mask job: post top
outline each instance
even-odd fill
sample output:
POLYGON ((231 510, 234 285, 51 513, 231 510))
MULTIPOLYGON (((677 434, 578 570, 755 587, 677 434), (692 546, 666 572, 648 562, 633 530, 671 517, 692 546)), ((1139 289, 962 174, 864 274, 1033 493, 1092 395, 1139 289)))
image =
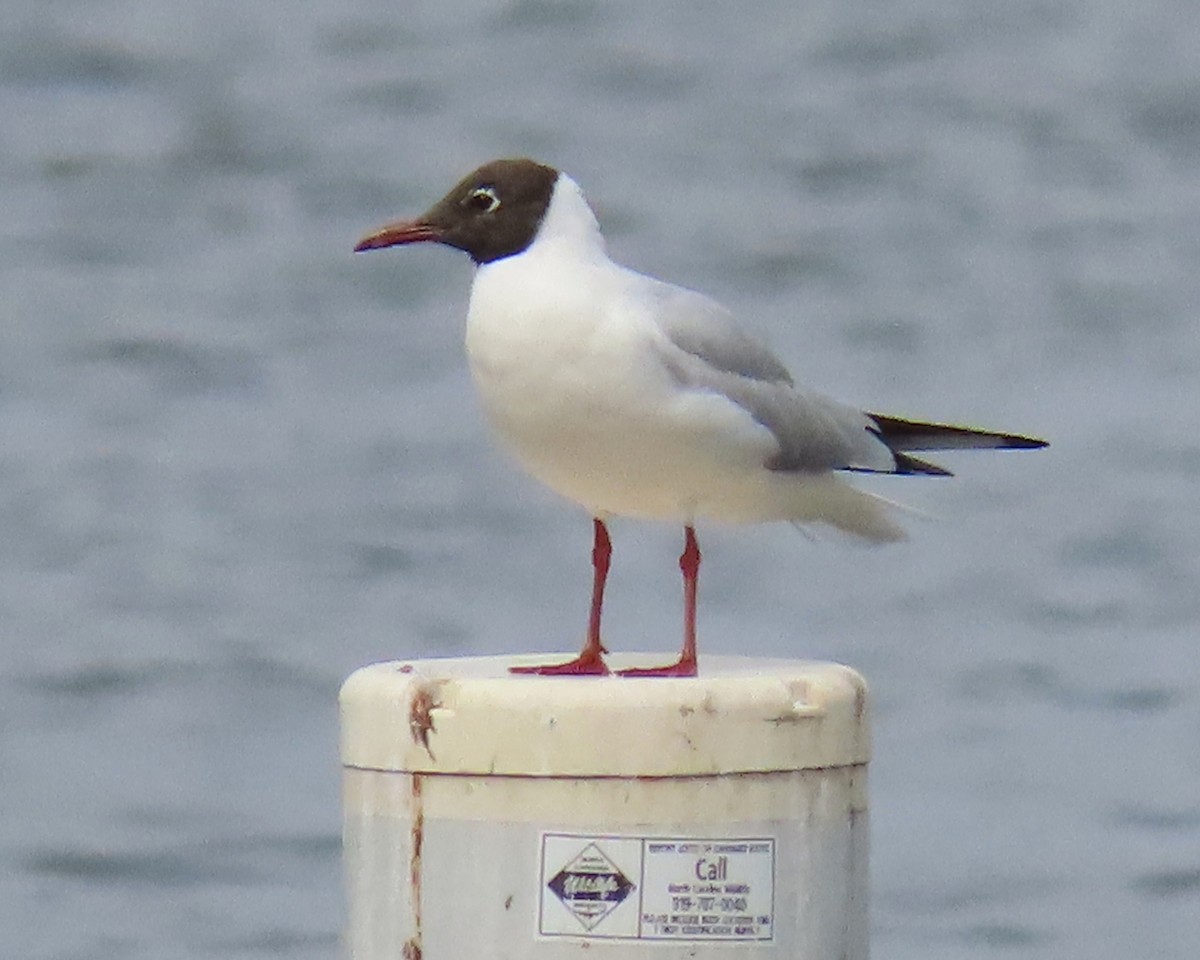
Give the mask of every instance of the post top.
MULTIPOLYGON (((730 657, 703 657, 698 678, 545 677, 509 674, 512 656, 384 662, 363 667, 347 678, 340 695, 343 765, 385 771, 539 777, 682 777, 744 772, 781 772, 865 763, 869 756, 866 683, 856 671, 834 663, 730 657)), ((610 657, 610 665, 626 668, 653 657, 610 657)), ((555 658, 522 656, 521 663, 553 662, 555 658)))

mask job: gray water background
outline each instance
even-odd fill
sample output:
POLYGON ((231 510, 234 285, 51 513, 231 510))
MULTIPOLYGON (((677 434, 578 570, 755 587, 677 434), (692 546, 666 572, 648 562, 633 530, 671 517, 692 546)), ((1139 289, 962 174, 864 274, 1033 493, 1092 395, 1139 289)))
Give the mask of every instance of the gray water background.
MULTIPOLYGON (((1200 918, 1200 6, 1185 0, 691 2, 186 3, 181 0, 3 1, 0 52, 0 958, 333 957, 341 918, 335 693, 354 667, 379 658, 574 649, 585 621, 590 531, 585 516, 524 478, 486 436, 460 348, 470 264, 449 250, 413 249, 355 258, 352 242, 382 220, 423 209, 469 168, 499 155, 535 155, 571 172, 593 199, 618 260, 722 298, 811 385, 873 409, 1041 433, 1054 444, 1039 454, 949 454, 956 480, 882 480, 871 487, 927 511, 907 544, 869 551, 775 527, 702 529, 701 650, 830 658, 856 665, 873 683, 876 755, 871 779, 873 955, 890 960, 1196 957, 1200 918)), ((672 650, 679 634, 678 530, 616 521, 607 639, 615 648, 672 650)))

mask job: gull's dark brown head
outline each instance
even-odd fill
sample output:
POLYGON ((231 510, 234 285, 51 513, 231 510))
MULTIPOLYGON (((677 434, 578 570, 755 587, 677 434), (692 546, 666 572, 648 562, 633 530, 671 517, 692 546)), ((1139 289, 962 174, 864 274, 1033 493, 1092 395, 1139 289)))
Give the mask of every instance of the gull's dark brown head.
POLYGON ((490 162, 471 173, 425 213, 415 219, 392 222, 367 235, 354 248, 356 252, 419 242, 438 242, 464 251, 479 265, 522 252, 533 242, 550 202, 558 173, 555 169, 528 159, 505 159, 490 162))

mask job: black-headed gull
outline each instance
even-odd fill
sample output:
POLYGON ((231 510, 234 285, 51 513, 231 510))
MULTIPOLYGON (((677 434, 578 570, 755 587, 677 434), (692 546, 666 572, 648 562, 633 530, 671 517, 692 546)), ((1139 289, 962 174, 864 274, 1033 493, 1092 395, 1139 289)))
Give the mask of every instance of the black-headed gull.
POLYGON ((610 260, 597 221, 574 180, 553 168, 527 159, 507 159, 482 165, 418 218, 390 223, 360 240, 357 252, 430 240, 465 251, 476 264, 465 333, 470 368, 490 422, 527 471, 554 490, 586 508, 594 519, 593 592, 586 642, 578 658, 553 666, 517 667, 513 671, 546 674, 606 674, 600 628, 603 593, 612 550, 604 519, 611 515, 678 522, 685 527, 685 548, 680 558, 685 594, 684 642, 679 660, 670 666, 623 671, 626 676, 692 676, 696 674, 695 604, 700 555, 693 526, 698 521, 825 523, 871 542, 895 541, 905 536, 889 513, 890 502, 856 488, 843 478, 850 472, 949 475, 944 468, 910 455, 911 451, 965 448, 1039 448, 1046 442, 1028 437, 897 418, 860 411, 797 384, 776 355, 738 327, 728 310, 702 294, 637 273, 610 260))

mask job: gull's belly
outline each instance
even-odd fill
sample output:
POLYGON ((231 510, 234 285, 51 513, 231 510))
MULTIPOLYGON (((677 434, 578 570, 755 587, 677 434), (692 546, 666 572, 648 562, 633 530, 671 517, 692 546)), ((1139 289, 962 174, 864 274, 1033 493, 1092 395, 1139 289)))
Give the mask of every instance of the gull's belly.
POLYGON ((761 486, 771 478, 763 465, 775 449, 770 432, 725 398, 708 392, 680 390, 663 371, 625 371, 620 378, 591 379, 576 368, 554 370, 531 384, 528 371, 516 379, 472 366, 491 425, 527 471, 550 488, 599 515, 606 514, 687 522, 699 517, 745 520, 761 519, 761 486))

